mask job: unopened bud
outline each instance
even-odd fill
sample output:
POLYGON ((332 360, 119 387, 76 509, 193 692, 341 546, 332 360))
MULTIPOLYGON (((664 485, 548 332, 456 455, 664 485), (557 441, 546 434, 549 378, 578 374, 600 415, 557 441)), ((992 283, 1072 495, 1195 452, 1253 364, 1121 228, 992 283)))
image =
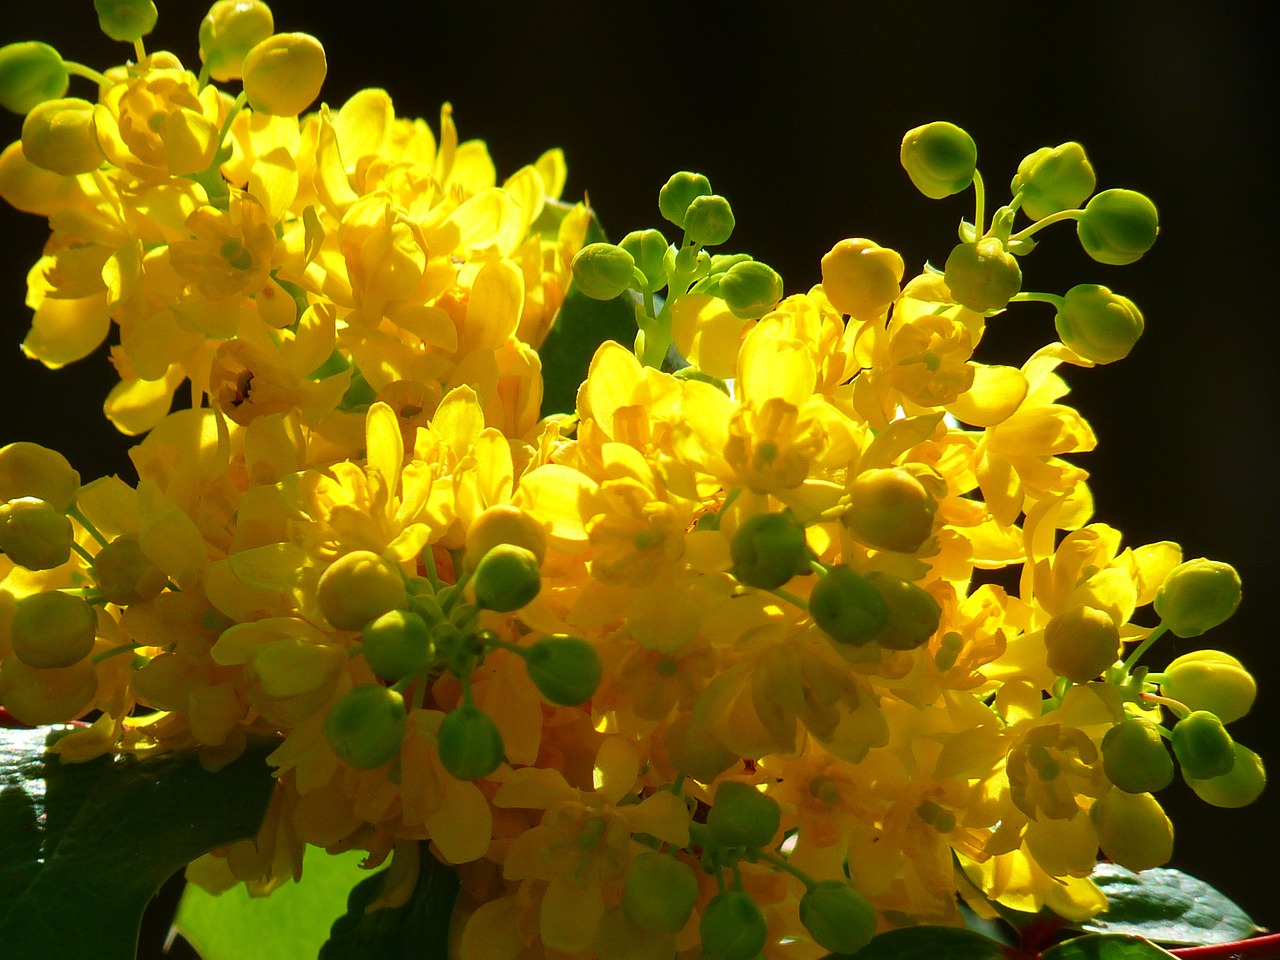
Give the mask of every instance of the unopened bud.
POLYGON ((783 296, 783 282, 781 276, 769 266, 758 261, 748 260, 732 265, 720 278, 719 294, 735 317, 742 319, 756 319, 773 309, 783 296))
POLYGON ((770 844, 779 830, 781 819, 779 803, 750 784, 728 779, 717 786, 706 821, 715 842, 722 847, 764 847, 770 844))
POLYGON ((1160 682, 1162 694, 1179 701, 1194 711, 1208 711, 1216 715, 1226 725, 1246 715, 1252 707, 1257 691, 1256 681, 1239 660, 1224 652, 1206 649, 1191 652, 1175 659, 1166 669, 1160 682))
POLYGON ((49 570, 60 566, 69 560, 73 536, 71 524, 67 517, 45 501, 30 497, 23 497, 0 505, 0 551, 9 556, 13 562, 30 570, 49 570))
POLYGON ((254 46, 243 60, 243 87, 250 106, 255 111, 280 116, 298 116, 319 96, 327 71, 327 64, 324 49, 317 39, 305 33, 285 33, 272 35, 254 46))
POLYGON ((61 98, 69 87, 69 76, 65 63, 56 49, 38 40, 8 44, 0 48, 0 105, 17 114, 26 114, 43 101, 61 98))
POLYGON ((899 650, 913 650, 926 643, 938 629, 941 618, 941 607, 930 593, 917 584, 874 570, 866 578, 885 601, 890 615, 885 626, 874 638, 883 648, 899 650))
POLYGON ((897 252, 864 238, 848 238, 838 242, 821 260, 822 286, 827 299, 840 312, 860 321, 874 321, 882 316, 901 293, 900 285, 904 271, 904 262, 897 252))
POLYGON ((404 580, 398 567, 371 551, 352 551, 335 560, 320 578, 317 589, 317 599, 324 616, 335 628, 343 630, 359 630, 372 620, 393 609, 403 608, 408 603, 404 580))
POLYGON ((424 619, 414 612, 402 610, 390 610, 367 624, 362 631, 363 643, 361 651, 366 661, 377 676, 384 680, 394 682, 417 673, 429 664, 432 652, 430 631, 424 619))
POLYGON ((1011 184, 1011 193, 1022 196, 1022 208, 1032 220, 1039 220, 1060 211, 1078 208, 1093 192, 1097 183, 1094 172, 1082 146, 1076 142, 1068 142, 1052 148, 1043 147, 1023 159, 1011 184))
POLYGON ((35 497, 50 503, 60 512, 66 513, 74 502, 79 486, 79 475, 60 453, 35 443, 19 441, 0 448, 0 502, 26 497, 35 497))
POLYGON ((884 597, 869 580, 861 576, 846 565, 838 565, 830 568, 814 587, 808 601, 810 613, 815 623, 838 643, 861 646, 876 638, 888 623, 890 615, 889 607, 884 597))
POLYGON ((0 704, 19 722, 33 727, 73 720, 87 711, 92 704, 97 692, 97 675, 92 662, 86 658, 68 667, 43 669, 29 666, 16 656, 10 656, 0 666, 0 704))
POLYGON ((1219 718, 1208 711, 1194 711, 1173 726, 1171 744, 1185 775, 1198 780, 1207 780, 1229 773, 1234 763, 1234 742, 1219 718))
POLYGON ((1109 614, 1101 610, 1087 606, 1078 606, 1052 617, 1044 629, 1044 642, 1047 652, 1047 664, 1054 673, 1078 683, 1085 683, 1098 677, 1118 659, 1120 648, 1119 630, 1109 614))
POLYGON ((405 733, 406 719, 403 698, 394 690, 375 683, 356 687, 333 704, 326 718, 325 731, 334 752, 353 766, 362 769, 372 769, 383 765, 398 754, 405 733))
POLYGON ((645 276, 645 282, 639 289, 643 292, 655 292, 663 288, 668 282, 665 266, 666 255, 669 245, 664 235, 656 229, 645 229, 631 232, 624 237, 618 246, 633 258, 634 266, 645 276))
POLYGON ((691 914, 698 894, 698 879, 693 869, 683 862, 665 853, 645 852, 636 857, 627 869, 621 906, 628 919, 641 930, 650 933, 675 933, 683 929, 691 914))
POLYGON ((953 249, 946 262, 944 270, 944 281, 956 302, 978 313, 985 313, 1005 308, 1014 294, 1020 292, 1022 280, 1021 269, 1014 255, 1007 251, 999 239, 989 237, 974 242, 960 243, 953 249))
POLYGON ((960 127, 945 121, 936 121, 911 129, 904 135, 900 150, 900 162, 917 189, 929 199, 939 199, 961 192, 973 182, 976 168, 977 148, 971 136, 960 127))
POLYGON ((542 694, 550 703, 561 706, 578 706, 589 700, 599 686, 603 675, 603 664, 599 654, 591 644, 581 638, 564 635, 550 635, 535 642, 526 649, 525 658, 528 675, 542 694))
POLYGON ((574 284, 587 296, 596 300, 613 300, 629 288, 634 278, 635 261, 631 253, 619 246, 602 242, 585 245, 573 258, 572 269, 574 284))
POLYGON ((1150 793, 1131 793, 1114 789, 1105 793, 1090 809, 1090 815, 1095 827, 1100 848, 1107 858, 1135 872, 1161 866, 1171 858, 1173 843, 1173 828, 1171 822, 1158 802, 1150 793))
POLYGON ((1266 776, 1263 764, 1258 754, 1238 743, 1233 743, 1233 764, 1226 774, 1207 779, 1198 779, 1188 775, 1184 767, 1183 773, 1185 781, 1202 800, 1214 806, 1233 809, 1249 805, 1259 797, 1266 785, 1266 776))
POLYGON ((90 569, 102 598, 121 606, 148 601, 161 593, 167 584, 167 577, 143 552, 135 537, 119 537, 100 550, 94 558, 90 569))
POLYGON ((78 98, 46 100, 37 105, 28 113, 22 128, 23 154, 35 165, 61 175, 75 175, 96 170, 105 160, 97 137, 93 104, 78 98))
POLYGON ((97 620, 93 607, 82 598, 56 591, 47 591, 29 596, 18 602, 11 628, 11 640, 14 654, 28 666, 44 669, 69 667, 88 657, 95 643, 97 620))
POLYGON ((1055 327, 1061 341, 1079 355, 1100 364, 1111 363, 1128 355, 1144 330, 1143 316, 1134 303, 1125 297, 1115 294, 1107 287, 1095 284, 1078 284, 1068 291, 1055 317, 1055 327))
POLYGON ((482 710, 472 704, 462 704, 447 714, 439 726, 437 746, 440 759, 447 771, 459 780, 474 780, 492 774, 503 761, 504 747, 500 732, 492 719, 482 710))
POLYGON ((799 918, 818 946, 842 954, 853 954, 867 944, 875 933, 877 919, 875 911, 867 899, 845 881, 830 879, 817 882, 802 897, 799 906, 799 918))
POLYGON ((880 468, 861 472, 849 487, 850 506, 841 517, 841 521, 861 543, 879 549, 911 553, 919 549, 931 534, 937 503, 917 478, 901 468, 880 468))
POLYGON ((201 61, 209 67, 209 75, 218 82, 240 79, 245 58, 251 49, 274 34, 273 16, 268 5, 260 0, 216 0, 199 27, 199 41, 201 61))
POLYGON ((664 218, 683 229, 685 225, 685 215, 691 203, 699 197, 712 195, 709 181, 704 175, 687 172, 679 172, 672 175, 664 186, 660 189, 658 202, 660 212, 664 218))
POLYGON ((1174 635, 1184 638, 1195 637, 1224 622, 1236 611, 1241 599, 1241 585, 1239 574, 1227 563, 1200 558, 1184 562, 1171 570, 1158 589, 1154 601, 1153 608, 1174 635))
POLYGON ((782 586, 803 569, 809 554, 804 528, 789 510, 777 513, 755 514, 743 521, 735 531, 730 546, 733 574, 744 585, 766 590, 775 589, 782 586))
POLYGON ((94 0, 94 7, 98 15, 100 28, 105 35, 114 40, 131 43, 140 39, 151 32, 157 22, 158 14, 155 4, 150 0, 94 0))
POLYGON ((474 570, 479 561, 492 549, 501 544, 509 544, 522 547, 534 554, 539 566, 546 557, 546 535, 541 524, 526 512, 510 504, 496 504, 483 510, 467 528, 464 565, 469 570, 474 570))
POLYGON ((472 580, 477 606, 498 612, 512 612, 525 606, 537 596, 542 587, 538 559, 529 549, 503 542, 490 549, 478 563, 472 580))
POLYGON ((1174 771, 1173 761, 1155 724, 1139 718, 1129 718, 1111 728, 1102 739, 1101 746, 1104 771, 1111 782, 1118 788, 1129 793, 1153 793, 1165 788, 1172 782, 1174 771))
POLYGON ((689 205, 684 215, 684 227, 687 238, 699 246, 715 246, 726 242, 732 234, 735 224, 735 219, 729 203, 724 197, 717 195, 697 196, 689 205))
POLYGON ((1125 189, 1109 189, 1097 194, 1089 201, 1077 222, 1077 233, 1082 246, 1088 255, 1098 262, 1113 265, 1123 265, 1134 262, 1146 253, 1155 242, 1158 232, 1158 213, 1152 201, 1143 194, 1125 189))
POLYGON ((701 917, 699 931, 704 960, 754 960, 762 952, 768 937, 767 922, 762 912, 749 895, 741 891, 731 890, 716 895, 708 904, 701 917))

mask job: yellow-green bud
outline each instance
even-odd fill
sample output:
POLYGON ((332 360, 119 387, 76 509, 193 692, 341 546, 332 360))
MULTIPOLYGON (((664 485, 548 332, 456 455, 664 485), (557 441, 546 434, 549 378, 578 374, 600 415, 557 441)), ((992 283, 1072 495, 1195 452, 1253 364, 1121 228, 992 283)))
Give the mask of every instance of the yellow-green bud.
POLYGON ((209 75, 219 83, 241 78, 243 61, 251 49, 274 34, 273 15, 268 5, 260 0, 218 0, 212 6, 199 27, 199 41, 201 61, 209 67, 209 75))
POLYGON ((478 515, 467 530, 464 561, 464 568, 473 571, 481 559, 492 549, 501 544, 513 544, 532 552, 540 565, 546 557, 546 534, 541 524, 526 512, 510 504, 496 504, 487 508, 478 515))
POLYGON ((157 22, 158 14, 155 4, 150 0, 94 0, 94 6, 98 15, 100 28, 105 35, 114 40, 131 43, 140 39, 151 32, 157 22))
POLYGON ((1234 763, 1234 742, 1219 718, 1211 712, 1201 710, 1192 712, 1175 724, 1172 730, 1171 744, 1185 775, 1198 780, 1207 780, 1229 773, 1234 763))
POLYGON ((1078 683, 1085 683, 1098 677, 1118 659, 1120 648, 1119 630, 1111 616, 1102 610, 1087 606, 1078 606, 1052 617, 1044 629, 1044 642, 1047 652, 1047 664, 1054 673, 1078 683))
POLYGON ((1155 793, 1171 784, 1174 774, 1174 765, 1156 725, 1141 718, 1129 718, 1111 728, 1102 739, 1101 746, 1104 771, 1111 782, 1118 788, 1129 793, 1155 793))
POLYGON ((574 284, 588 297, 598 300, 611 300, 619 296, 630 287, 634 279, 635 261, 631 253, 621 247, 608 243, 600 242, 589 244, 583 248, 573 257, 572 268, 574 284))
POLYGON ((677 172, 671 176, 665 185, 660 189, 658 203, 660 212, 663 217, 682 229, 685 227, 685 215, 691 203, 699 197, 712 195, 709 181, 704 175, 688 172, 677 172))
POLYGON ((243 88, 251 108, 256 111, 279 116, 298 116, 319 96, 327 71, 327 63, 323 47, 317 39, 305 33, 285 33, 272 35, 254 46, 243 60, 243 88))
POLYGON ((941 608, 932 595, 918 585, 878 571, 867 574, 867 579, 884 600, 888 608, 889 616, 886 625, 875 637, 880 646, 890 649, 907 650, 918 648, 927 642, 938 629, 941 618, 941 608))
POLYGON ((1143 316, 1134 303, 1127 298, 1113 293, 1108 287, 1096 284, 1078 284, 1068 291, 1055 317, 1055 326, 1060 340, 1079 355, 1100 364, 1111 363, 1128 355, 1144 330, 1143 316))
POLYGON ((917 478, 901 468, 879 468, 864 471, 857 476, 848 489, 850 505, 841 517, 842 522, 855 538, 864 544, 878 549, 912 553, 919 549, 931 534, 937 503, 917 478))
POLYGON ((732 234, 735 224, 735 219, 728 201, 724 197, 717 195, 697 196, 689 205, 684 215, 684 227, 687 238, 699 246, 715 246, 726 242, 732 234))
POLYGON ((484 711, 472 704, 462 704, 447 714, 441 723, 438 733, 437 747, 440 759, 447 771, 459 780, 472 780, 492 774, 503 761, 504 747, 501 735, 495 723, 484 711))
POLYGON ((705 821, 716 844, 723 847, 764 847, 770 844, 780 828, 781 812, 778 802, 750 784, 729 779, 718 784, 705 821))
POLYGON ((1011 184, 1011 193, 1022 196, 1022 208, 1032 220, 1038 220, 1060 211, 1078 208, 1094 191, 1096 184, 1094 171, 1080 143, 1068 142, 1052 148, 1044 146, 1023 159, 1011 184))
POLYGON ((43 669, 71 667, 89 655, 95 643, 97 620, 93 607, 82 598, 55 591, 47 591, 26 597, 18 602, 11 628, 11 641, 14 654, 28 666, 43 669))
POLYGON ((782 277, 768 265, 758 261, 747 260, 733 264, 719 280, 719 294, 735 317, 742 319, 756 319, 773 309, 784 295, 782 277))
POLYGON ((888 623, 890 616, 889 607, 885 599, 872 583, 844 564, 830 568, 814 587, 808 601, 810 613, 815 623, 838 643, 861 646, 876 638, 888 623))
POLYGON ((23 497, 0 505, 0 550, 17 564, 30 570, 49 570, 60 566, 69 560, 73 535, 71 524, 67 517, 45 501, 31 497, 23 497))
POLYGON ((22 145, 24 156, 37 166, 62 175, 75 175, 96 170, 105 159, 97 137, 93 103, 77 98, 46 100, 37 105, 28 113, 22 128, 22 145))
POLYGON ((675 933, 683 929, 691 914, 698 894, 698 880, 694 870, 685 863, 669 855, 656 852, 645 852, 634 859, 627 870, 622 900, 622 908, 627 917, 637 928, 648 933, 675 933))
POLYGON ((637 288, 642 292, 655 292, 663 288, 668 282, 665 266, 665 259, 669 245, 663 234, 654 228, 630 232, 622 240, 618 246, 633 258, 635 268, 643 274, 646 282, 637 288))
POLYGON ((367 624, 362 631, 363 643, 361 651, 366 661, 377 676, 384 680, 393 682, 417 673, 427 666, 431 659, 432 651, 430 631, 424 619, 414 612, 402 610, 390 610, 367 624))
POLYGON ((361 630, 366 624, 390 610, 406 607, 407 595, 400 570, 393 563, 370 551, 352 551, 335 560, 320 578, 317 589, 317 599, 324 616, 335 628, 345 630, 361 630))
POLYGON ((755 514, 741 523, 735 531, 730 544, 733 575, 745 585, 768 591, 782 586, 803 569, 809 555, 804 526, 788 511, 774 513, 755 514))
POLYGON ((762 912, 749 895, 741 891, 729 890, 714 897, 703 911, 699 928, 703 960, 755 960, 764 948, 768 934, 767 922, 762 912))
POLYGON ((35 40, 8 44, 0 48, 0 105, 17 114, 26 114, 41 102, 62 97, 69 87, 69 75, 64 62, 57 50, 47 44, 35 40))
POLYGON ((1022 278, 1020 267, 1015 257, 1006 250, 998 238, 988 237, 975 242, 961 243, 955 247, 947 259, 944 270, 944 281, 956 302, 976 312, 983 313, 1003 309, 1021 288, 1022 278))
POLYGON ((1252 804, 1262 792, 1266 784, 1266 775, 1262 761, 1256 753, 1238 743, 1233 743, 1233 765, 1228 773, 1209 779, 1198 779, 1188 775, 1184 767, 1183 773, 1185 781, 1202 800, 1217 807, 1234 809, 1252 804))
POLYGON ((1193 638, 1224 622, 1235 612, 1241 600, 1241 583, 1237 571, 1227 563, 1199 558, 1181 563, 1168 574, 1157 591, 1154 601, 1154 610, 1174 635, 1184 638, 1193 638))
POLYGON ((539 594, 541 586, 538 558, 531 550, 513 544, 503 543, 491 548, 478 563, 472 580, 477 606, 498 612, 512 612, 525 606, 539 594))
POLYGON ((1178 657, 1166 669, 1160 682, 1161 694, 1181 702, 1191 709, 1208 711, 1216 715, 1226 725, 1246 715, 1252 707, 1257 691, 1256 680, 1235 657, 1217 650, 1198 650, 1178 657))
POLYGON ((1098 262, 1111 265, 1123 265, 1134 262, 1146 253, 1155 242, 1158 232, 1158 216, 1156 208, 1150 199, 1138 192, 1124 189, 1108 189, 1091 198, 1077 222, 1077 233, 1082 246, 1088 255, 1098 262))
POLYGON ((526 648, 525 658, 528 675, 542 694, 550 703, 561 706, 578 706, 590 699, 600 684, 603 673, 603 665, 600 655, 590 643, 581 638, 558 634, 544 637, 526 648))
POLYGON ((976 168, 977 151, 976 144, 968 133, 954 124, 944 121, 935 121, 912 129, 905 134, 900 148, 900 161, 916 188, 929 199, 939 199, 961 192, 973 182, 976 168))
POLYGON ((50 503, 60 512, 66 513, 74 502, 79 486, 79 475, 60 453, 35 443, 19 441, 0 448, 0 502, 26 497, 35 497, 50 503))
POLYGON ((853 954, 867 944, 875 933, 877 922, 876 913, 869 901, 845 881, 830 879, 818 882, 808 889, 801 899, 799 906, 799 919, 819 946, 840 954, 853 954))
POLYGON ((833 307, 856 320, 874 321, 880 318, 901 293, 900 285, 905 269, 902 255, 867 238, 847 238, 838 242, 821 259, 822 290, 833 307))
POLYGON ((0 666, 0 704, 22 724, 37 726, 68 721, 80 716, 91 706, 97 691, 97 675, 93 663, 88 659, 83 659, 68 667, 44 669, 29 666, 16 656, 10 656, 0 666))
POLYGON ((153 598, 163 591, 167 582, 166 576, 143 552, 136 538, 126 536, 117 538, 98 552, 91 563, 91 571, 99 592, 108 601, 120 605, 144 602, 153 598))
POLYGON ((1172 854, 1173 840, 1173 826, 1157 800, 1149 793, 1131 793, 1114 789, 1105 793, 1089 810, 1096 831, 1100 848, 1107 858, 1135 872, 1157 867, 1167 863, 1172 854))
POLYGON ((365 769, 380 767, 398 754, 405 733, 406 717, 403 698, 395 691, 376 683, 357 686, 334 703, 326 717, 325 732, 335 753, 354 767, 365 769))

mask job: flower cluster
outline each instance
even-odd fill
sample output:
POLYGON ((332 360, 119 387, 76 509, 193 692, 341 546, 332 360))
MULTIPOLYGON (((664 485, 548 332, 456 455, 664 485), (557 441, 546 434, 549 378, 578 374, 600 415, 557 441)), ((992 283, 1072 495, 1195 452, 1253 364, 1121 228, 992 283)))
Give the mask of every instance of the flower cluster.
POLYGON ((1133 190, 1096 190, 1093 167, 1075 142, 1028 155, 990 219, 972 139, 946 122, 908 132, 901 163, 926 197, 975 190, 977 211, 944 264, 905 281, 902 257, 866 238, 840 240, 821 261, 821 284, 787 298, 777 272, 744 254, 711 253, 732 238, 734 212, 701 175, 676 173, 658 197, 678 242, 654 228, 584 247, 590 211, 558 202, 566 171, 556 150, 498 184, 483 143, 459 143, 447 105, 436 136, 424 122, 399 119, 380 89, 299 118, 319 94, 325 55, 314 37, 279 33, 260 0, 218 0, 200 27, 200 73, 143 46, 152 4, 98 3, 106 33, 135 45, 136 61, 97 74, 34 42, 0 49, 0 102, 27 115, 22 138, 0 156, 0 197, 49 220, 53 235, 28 279, 34 319, 23 349, 51 367, 83 358, 118 326, 108 418, 131 435, 138 482, 81 479, 62 455, 27 442, 0 449, 0 704, 29 725, 90 718, 53 747, 69 762, 113 751, 193 750, 213 770, 239 756, 251 737, 274 737, 275 796, 259 835, 196 861, 188 876, 215 891, 243 881, 260 894, 297 875, 306 843, 393 863, 380 907, 406 901, 425 851, 462 871, 458 953, 464 960, 813 957, 859 949, 878 929, 959 921, 958 901, 1087 918, 1106 906, 1089 876, 1100 853, 1136 870, 1168 860, 1174 831, 1154 795, 1180 772, 1202 799, 1224 807, 1251 803, 1266 781, 1259 759, 1225 730, 1252 706, 1255 682, 1230 654, 1201 648, 1153 672, 1140 661, 1164 633, 1195 638, 1230 617, 1241 597, 1235 570, 1165 542, 1132 546, 1093 515, 1086 471, 1065 458, 1095 445, 1058 369, 1120 360, 1143 332, 1140 311, 1104 286, 1083 283, 1060 295, 1022 291, 1021 265, 1040 229, 1072 219, 1085 251, 1101 263, 1131 263, 1155 242, 1156 208, 1133 190), (601 343, 570 415, 542 416, 540 347, 572 280, 586 298, 625 301, 638 319, 635 344, 601 343), (1052 304, 1058 338, 1013 368, 974 359, 986 325, 1026 300, 1052 304), (95 102, 65 97, 71 74, 97 84, 95 102), (193 405, 169 412, 184 381, 193 405))

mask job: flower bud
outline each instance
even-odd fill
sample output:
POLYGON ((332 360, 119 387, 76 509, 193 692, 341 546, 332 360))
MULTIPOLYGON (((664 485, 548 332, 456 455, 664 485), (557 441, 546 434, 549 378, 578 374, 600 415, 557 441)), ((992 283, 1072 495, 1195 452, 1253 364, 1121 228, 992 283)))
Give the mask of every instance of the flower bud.
POLYGON ((561 706, 578 706, 590 699, 600 684, 603 672, 603 665, 599 654, 591 644, 581 638, 564 635, 550 635, 535 642, 526 649, 525 660, 528 675, 545 698, 553 704, 561 706))
POLYGON ((901 468, 884 468, 862 471, 849 487, 850 506, 841 517, 842 522, 855 538, 864 544, 878 549, 912 553, 919 549, 931 534, 937 504, 917 478, 901 468))
POLYGON ((541 524, 525 511, 510 504, 496 504, 483 510, 467 529, 464 562, 465 569, 473 571, 484 556, 495 547, 501 544, 507 544, 523 547, 534 555, 540 566, 546 556, 546 535, 541 524))
POLYGON ((71 524, 67 517, 45 501, 31 497, 23 497, 0 505, 0 550, 17 564, 30 570, 49 570, 60 566, 69 560, 73 535, 71 524))
POLYGON ((29 41, 8 44, 0 48, 0 105, 19 115, 25 114, 42 102, 63 97, 69 87, 69 75, 63 60, 55 48, 37 41, 29 41))
POLYGON ((1135 872, 1161 866, 1171 858, 1173 843, 1173 825, 1158 802, 1150 793, 1131 793, 1114 789, 1105 793, 1089 810, 1096 831, 1100 848, 1107 858, 1135 872))
POLYGON ((799 906, 799 919, 819 946, 841 954, 853 954, 867 944, 875 933, 877 923, 876 912, 867 899, 845 881, 830 879, 817 882, 802 897, 799 906))
POLYGON ((935 200, 961 192, 973 182, 976 168, 977 148, 971 136, 958 126, 946 121, 935 121, 912 129, 905 134, 900 148, 900 161, 916 188, 927 197, 935 200))
POLYGON ((754 514, 738 526, 731 541, 730 548, 734 576, 745 585, 767 590, 775 589, 784 585, 804 568, 809 554, 804 528, 789 510, 777 513, 754 514))
POLYGON ((492 774, 503 761, 504 747, 501 735, 495 723, 484 711, 472 704, 464 703, 447 714, 440 725, 437 744, 440 760, 447 771, 459 780, 473 780, 492 774))
POLYGON ((125 536, 117 538, 99 551, 92 561, 90 568, 100 594, 108 601, 123 606, 147 601, 159 595, 167 584, 167 577, 143 552, 136 538, 125 536))
POLYGON ((665 259, 669 245, 663 234, 654 228, 630 232, 622 240, 619 246, 633 258, 635 267, 644 275, 646 283, 638 288, 643 292, 655 292, 663 288, 668 282, 665 266, 665 259))
POLYGON ((94 0, 94 7, 98 15, 100 28, 105 35, 114 40, 131 43, 140 39, 151 32, 157 22, 158 14, 155 4, 150 0, 94 0))
POLYGON ((840 312, 860 321, 875 321, 883 315, 900 294, 900 285, 904 271, 904 262, 897 252, 864 238, 848 238, 838 242, 822 257, 821 266, 823 291, 831 304, 840 312))
POLYGON ((327 71, 327 64, 324 49, 317 39, 305 33, 285 33, 272 35, 254 46, 245 57, 243 63, 243 87, 250 106, 254 111, 280 116, 297 116, 319 96, 327 71))
POLYGON ((1107 287, 1095 284, 1078 284, 1068 291, 1055 317, 1055 327, 1062 342, 1079 355, 1100 364, 1111 363, 1128 355, 1145 328, 1143 316, 1134 303, 1125 297, 1115 294, 1107 287))
POLYGON ((417 673, 427 666, 431 659, 432 651, 430 631, 424 619, 414 612, 402 610, 390 610, 367 624, 362 631, 363 643, 361 651, 367 663, 379 678, 393 682, 417 673))
POLYGON ((1159 730, 1154 723, 1139 718, 1129 718, 1112 727, 1103 738, 1101 744, 1104 771, 1111 782, 1118 788, 1129 793, 1153 793, 1165 788, 1172 782, 1174 771, 1173 761, 1164 745, 1159 730))
POLYGON ((216 0, 203 20, 199 29, 200 60, 208 66, 210 76, 219 83, 241 78, 243 61, 251 49, 274 34, 273 15, 268 5, 260 0, 216 0))
POLYGON ((712 195, 709 181, 704 175, 688 172, 677 172, 671 176, 665 185, 660 189, 658 203, 661 215, 681 229, 685 228, 685 215, 691 203, 699 197, 712 195))
POLYGON ((1236 611, 1241 599, 1241 583, 1237 572, 1228 564, 1203 558, 1199 558, 1178 564, 1166 577, 1157 590, 1153 605, 1156 612, 1174 635, 1184 638, 1195 637, 1224 622, 1236 611))
POLYGON ((698 894, 698 880, 694 870, 685 863, 665 853, 645 852, 635 858, 627 869, 621 906, 628 919, 641 930, 648 933, 675 933, 683 929, 691 914, 698 894))
POLYGON ((830 568, 814 587, 808 601, 810 613, 815 623, 838 643, 861 646, 876 638, 889 622, 890 610, 885 599, 869 580, 861 576, 845 564, 830 568))
POLYGON ((735 219, 728 201, 724 197, 717 195, 695 197, 685 211, 683 224, 687 239, 701 246, 715 246, 726 242, 732 234, 735 224, 735 219))
POLYGON ((338 558, 321 576, 317 589, 317 599, 324 616, 335 628, 343 630, 359 630, 372 620, 393 609, 403 608, 408 600, 401 571, 393 563, 370 551, 353 551, 338 558))
POLYGON ((0 448, 0 502, 26 497, 34 497, 45 501, 64 514, 70 509, 79 488, 79 475, 60 453, 35 443, 19 441, 0 448))
POLYGON ((489 550, 478 563, 472 580, 477 606, 498 612, 512 612, 525 606, 537 596, 541 588, 541 582, 538 559, 532 551, 510 543, 501 543, 489 550))
POLYGON ((1022 208, 1032 220, 1039 220, 1060 211, 1078 208, 1093 192, 1097 183, 1094 172, 1081 144, 1075 142, 1067 142, 1053 148, 1043 147, 1023 159, 1011 184, 1011 193, 1022 196, 1022 208))
POLYGON ((1233 743, 1234 760, 1230 772, 1210 779, 1198 779, 1188 775, 1184 767, 1183 772, 1185 781, 1202 800, 1217 807, 1234 809, 1252 804, 1260 795, 1266 784, 1266 775, 1262 761, 1256 753, 1238 743, 1233 743))
POLYGON ((720 279, 719 294, 735 317, 745 320, 759 318, 774 308, 783 296, 783 281, 779 274, 766 264, 751 259, 732 265, 720 279))
POLYGON ((1022 278, 1020 267, 1016 259, 997 238, 989 237, 978 241, 958 244, 947 258, 944 270, 944 280, 956 302, 976 312, 983 313, 1003 309, 1021 288, 1022 278))
POLYGON ((16 656, 10 656, 0 666, 0 704, 22 724, 38 726, 72 720, 86 712, 92 704, 97 692, 97 675, 93 663, 87 658, 67 667, 43 669, 29 666, 16 656))
POLYGON ((1047 652, 1047 664, 1054 673, 1078 683, 1085 683, 1096 678, 1115 663, 1120 651, 1119 631, 1112 617, 1104 611, 1088 606, 1077 606, 1051 618, 1044 630, 1044 642, 1047 652))
POLYGON ((1213 712, 1225 725, 1247 715, 1252 706, 1257 692, 1256 681, 1239 660, 1228 654, 1215 650, 1199 650, 1178 657, 1166 669, 1160 682, 1162 694, 1179 701, 1195 711, 1213 712))
POLYGON ((354 767, 365 769, 380 767, 398 754, 405 733, 406 717, 403 698, 395 691, 376 683, 355 687, 332 705, 325 720, 325 732, 335 753, 354 767))
POLYGON ((703 912, 699 928, 703 960, 755 960, 765 946, 768 934, 767 923, 762 912, 748 894, 737 890, 730 890, 714 896, 703 912))
POLYGON ((1077 222, 1077 233, 1084 251, 1096 261, 1111 265, 1123 265, 1134 262, 1146 253, 1155 242, 1158 232, 1158 216, 1156 208, 1149 198, 1139 192, 1123 189, 1110 189, 1098 193, 1089 201, 1077 222))
POLYGON ((903 650, 915 649, 926 643, 938 629, 941 617, 941 608, 932 595, 918 585, 874 570, 866 578, 885 601, 889 612, 887 624, 875 637, 880 646, 888 649, 903 650))
POLYGON ((706 820, 714 842, 723 847, 764 847, 770 844, 779 830, 781 819, 781 811, 778 802, 749 784, 740 781, 726 780, 717 785, 706 820))
POLYGON ((82 598, 56 591, 47 591, 29 596, 18 602, 11 627, 12 652, 28 666, 44 669, 69 667, 88 657, 95 643, 97 620, 93 607, 82 598))
POLYGON ((1194 711, 1173 726, 1171 744, 1185 775, 1198 780, 1207 780, 1229 773, 1234 763, 1234 742, 1219 718, 1208 711, 1194 711))
POLYGON ((97 169, 105 160, 97 137, 93 105, 87 101, 75 98, 46 100, 37 105, 28 113, 22 128, 22 146, 24 155, 35 165, 61 175, 73 175, 90 172, 97 169))
POLYGON ((630 287, 634 277, 635 261, 631 253, 619 246, 603 242, 589 244, 578 251, 572 262, 573 283, 588 297, 598 300, 611 300, 619 296, 630 287))

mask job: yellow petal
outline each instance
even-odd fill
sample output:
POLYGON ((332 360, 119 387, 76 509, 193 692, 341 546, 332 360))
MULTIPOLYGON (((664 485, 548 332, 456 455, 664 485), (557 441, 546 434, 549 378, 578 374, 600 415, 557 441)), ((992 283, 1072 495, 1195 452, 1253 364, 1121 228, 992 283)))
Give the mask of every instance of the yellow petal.
POLYGON ((1025 375, 1015 367, 971 363, 974 373, 973 385, 946 409, 960 420, 974 426, 987 427, 1003 422, 1016 411, 1027 395, 1028 385, 1025 375))

